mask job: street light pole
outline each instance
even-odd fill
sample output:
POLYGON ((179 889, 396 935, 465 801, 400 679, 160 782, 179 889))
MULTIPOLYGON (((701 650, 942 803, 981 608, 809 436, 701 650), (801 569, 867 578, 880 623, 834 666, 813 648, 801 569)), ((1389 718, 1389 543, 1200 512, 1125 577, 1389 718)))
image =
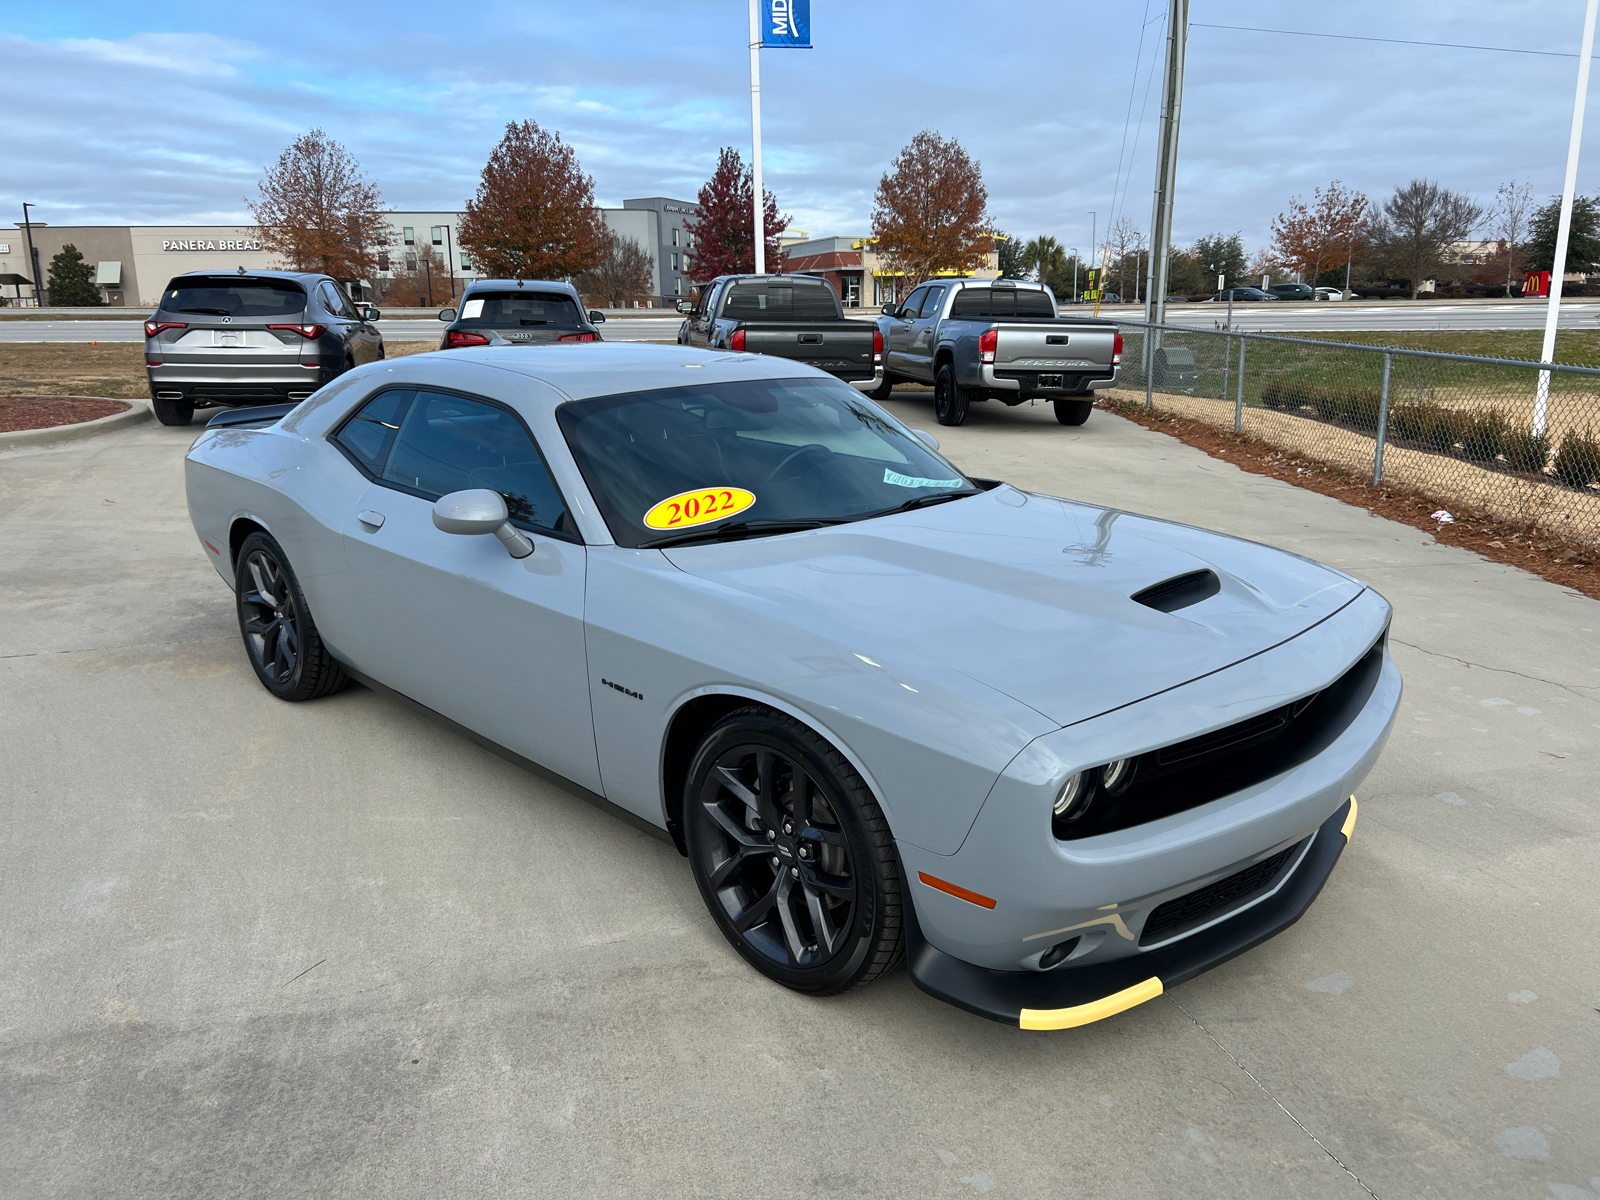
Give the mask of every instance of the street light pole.
POLYGON ((29 251, 29 257, 33 273, 33 285, 35 302, 37 307, 43 307, 43 295, 41 287, 41 275, 39 258, 31 237, 31 221, 28 210, 33 205, 25 201, 22 205, 24 212, 24 228, 29 251))
POLYGON ((448 222, 444 227, 447 251, 447 267, 449 275, 450 291, 452 302, 455 298, 454 285, 454 273, 453 250, 451 231, 448 222))
POLYGON ((761 34, 758 12, 758 0, 749 0, 749 38, 752 118, 754 271, 758 275, 765 275, 765 243, 761 135, 759 58, 761 34))
POLYGON ((1151 262, 1147 278, 1146 314, 1148 323, 1159 326, 1164 321, 1168 274, 1168 264, 1180 123, 1189 0, 1170 0, 1167 22, 1167 44, 1161 117, 1161 132, 1151 233, 1151 262))

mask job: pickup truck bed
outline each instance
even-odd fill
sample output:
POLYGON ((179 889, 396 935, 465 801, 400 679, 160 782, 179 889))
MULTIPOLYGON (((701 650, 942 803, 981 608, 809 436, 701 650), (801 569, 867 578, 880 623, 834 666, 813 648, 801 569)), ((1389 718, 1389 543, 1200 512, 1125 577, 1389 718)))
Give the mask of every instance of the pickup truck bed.
POLYGON ((692 308, 677 338, 680 344, 710 349, 722 349, 784 357, 827 372, 865 391, 875 387, 881 382, 878 330, 869 322, 844 318, 833 290, 825 281, 805 276, 725 276, 703 286, 699 302, 692 308))

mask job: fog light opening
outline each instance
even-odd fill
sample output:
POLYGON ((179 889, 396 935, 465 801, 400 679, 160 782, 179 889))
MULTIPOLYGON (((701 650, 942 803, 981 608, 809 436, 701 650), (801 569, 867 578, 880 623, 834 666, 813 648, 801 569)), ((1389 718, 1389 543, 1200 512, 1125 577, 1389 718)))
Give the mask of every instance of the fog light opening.
POLYGON ((1059 943, 1044 953, 1039 960, 1039 969, 1047 970, 1058 965, 1067 959, 1077 947, 1081 940, 1081 934, 1059 943))

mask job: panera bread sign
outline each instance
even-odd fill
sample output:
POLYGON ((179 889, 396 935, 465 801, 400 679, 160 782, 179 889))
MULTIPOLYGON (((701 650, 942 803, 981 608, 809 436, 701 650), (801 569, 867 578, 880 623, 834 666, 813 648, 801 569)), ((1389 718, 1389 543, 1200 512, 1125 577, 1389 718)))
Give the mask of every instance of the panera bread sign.
POLYGON ((211 240, 206 239, 188 239, 184 240, 163 240, 163 250, 168 252, 175 251, 260 251, 264 248, 258 240, 224 239, 211 240))

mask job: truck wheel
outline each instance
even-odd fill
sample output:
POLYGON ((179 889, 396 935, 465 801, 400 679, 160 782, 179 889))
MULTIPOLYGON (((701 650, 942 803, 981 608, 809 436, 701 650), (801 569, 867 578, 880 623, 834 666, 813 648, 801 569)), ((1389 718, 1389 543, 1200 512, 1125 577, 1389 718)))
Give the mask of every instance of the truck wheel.
POLYGON ((969 402, 968 390, 957 385, 953 364, 946 363, 937 373, 935 384, 935 410, 937 422, 950 427, 961 425, 967 417, 969 402))
POLYGON ((1093 400, 1069 400, 1059 399, 1052 402, 1058 423, 1069 426, 1081 426, 1086 422, 1093 408, 1093 400))
POLYGON ((872 400, 883 401, 889 399, 896 379, 886 371, 879 385, 866 393, 872 400))
POLYGON ((189 425, 193 417, 195 405, 190 401, 155 398, 153 404, 155 415, 160 423, 167 426, 184 426, 189 425))

